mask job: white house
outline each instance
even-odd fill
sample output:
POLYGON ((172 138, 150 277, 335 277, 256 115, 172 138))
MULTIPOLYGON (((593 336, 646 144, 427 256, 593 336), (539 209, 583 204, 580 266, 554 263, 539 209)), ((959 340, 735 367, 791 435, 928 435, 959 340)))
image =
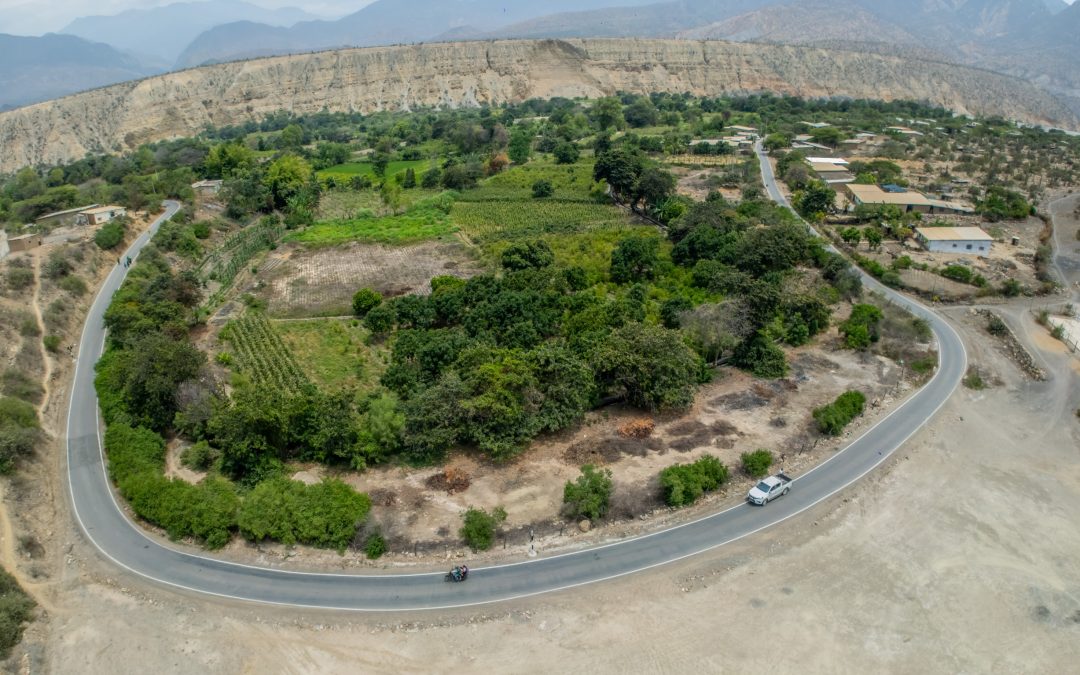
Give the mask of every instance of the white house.
POLYGON ((931 252, 944 253, 956 253, 986 257, 990 254, 993 238, 980 228, 976 227, 926 227, 916 229, 916 238, 925 249, 931 252))
POLYGON ((103 224, 109 222, 114 219, 126 216, 126 208, 119 206, 103 206, 94 208, 87 209, 79 213, 77 224, 94 226, 103 224))

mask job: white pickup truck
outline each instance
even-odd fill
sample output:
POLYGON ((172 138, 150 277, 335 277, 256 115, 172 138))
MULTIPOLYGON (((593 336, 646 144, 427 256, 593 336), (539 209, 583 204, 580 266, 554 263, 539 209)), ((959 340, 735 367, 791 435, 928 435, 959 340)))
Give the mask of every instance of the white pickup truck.
POLYGON ((763 506, 770 501, 788 493, 791 487, 792 479, 782 471, 780 473, 763 479, 749 491, 747 499, 750 503, 763 506))

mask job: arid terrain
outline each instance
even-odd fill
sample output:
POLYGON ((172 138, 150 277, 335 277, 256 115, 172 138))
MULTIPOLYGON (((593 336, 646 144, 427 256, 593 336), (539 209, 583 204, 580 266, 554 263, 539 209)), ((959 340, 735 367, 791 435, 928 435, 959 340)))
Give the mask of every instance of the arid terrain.
POLYGON ((0 171, 12 171, 24 165, 70 162, 90 153, 131 151, 142 143, 191 135, 210 125, 239 124, 284 109, 299 114, 322 110, 370 112, 432 106, 453 107, 519 101, 535 97, 599 97, 621 91, 691 93, 710 96, 768 91, 781 95, 919 100, 971 114, 999 115, 1029 123, 1076 127, 1076 116, 1061 103, 1027 81, 985 71, 927 60, 789 46, 705 41, 579 39, 567 40, 473 42, 343 50, 218 64, 116 85, 0 114, 0 171))
MULTIPOLYGON (((114 569, 83 541, 68 515, 57 446, 22 478, 0 519, 3 557, 41 604, 40 616, 6 665, 13 672, 223 672, 542 672, 557 662, 562 670, 599 672, 744 671, 779 650, 803 672, 975 672, 1036 673, 1068 670, 1080 655, 1080 536, 1073 519, 1080 505, 1080 472, 1077 467, 1080 361, 1036 324, 1029 307, 1019 306, 1001 312, 1049 379, 1034 382, 986 334, 984 321, 967 307, 945 310, 965 338, 971 362, 995 385, 983 390, 964 388, 888 464, 854 487, 788 522, 707 554, 624 579, 544 597, 464 611, 372 616, 319 614, 220 602, 151 587, 114 569), (37 546, 16 535, 35 533, 37 546)), ((1058 246, 1075 254, 1078 221, 1072 209, 1057 208, 1058 246)), ((1074 283, 1077 270, 1062 264, 1062 272, 1074 283)))

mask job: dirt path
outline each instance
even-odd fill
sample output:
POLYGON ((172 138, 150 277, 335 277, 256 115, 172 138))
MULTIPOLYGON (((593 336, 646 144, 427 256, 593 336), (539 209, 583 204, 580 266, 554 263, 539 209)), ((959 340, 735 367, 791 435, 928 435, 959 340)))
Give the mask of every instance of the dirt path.
MULTIPOLYGON (((41 259, 40 252, 36 252, 32 257, 33 262, 34 282, 31 306, 41 336, 45 337, 45 326, 39 300, 41 291, 41 259)), ((42 378, 44 393, 42 400, 38 407, 38 417, 44 422, 45 412, 49 405, 52 393, 50 384, 52 377, 53 364, 48 352, 45 348, 43 340, 39 340, 39 348, 41 352, 44 371, 42 378)), ((50 434, 51 430, 45 428, 50 434)))

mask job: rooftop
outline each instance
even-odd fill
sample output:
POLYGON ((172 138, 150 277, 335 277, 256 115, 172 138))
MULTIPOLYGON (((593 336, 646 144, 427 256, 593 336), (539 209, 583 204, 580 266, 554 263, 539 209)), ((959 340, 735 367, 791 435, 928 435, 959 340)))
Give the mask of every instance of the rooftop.
POLYGON ((102 206, 94 208, 84 209, 80 210, 81 213, 92 214, 99 214, 119 210, 125 210, 125 207, 114 205, 107 206, 102 206))
POLYGON ((924 227, 916 229, 917 234, 928 241, 993 241, 993 238, 980 228, 976 227, 924 227))
POLYGON ((848 189, 857 200, 863 203, 903 205, 930 205, 930 201, 920 193, 911 191, 896 193, 886 191, 875 185, 848 184, 848 189))
POLYGON ((36 219, 38 221, 45 220, 61 216, 83 212, 88 209, 94 208, 98 206, 97 204, 92 204, 87 206, 78 207, 46 214, 41 216, 36 219))

